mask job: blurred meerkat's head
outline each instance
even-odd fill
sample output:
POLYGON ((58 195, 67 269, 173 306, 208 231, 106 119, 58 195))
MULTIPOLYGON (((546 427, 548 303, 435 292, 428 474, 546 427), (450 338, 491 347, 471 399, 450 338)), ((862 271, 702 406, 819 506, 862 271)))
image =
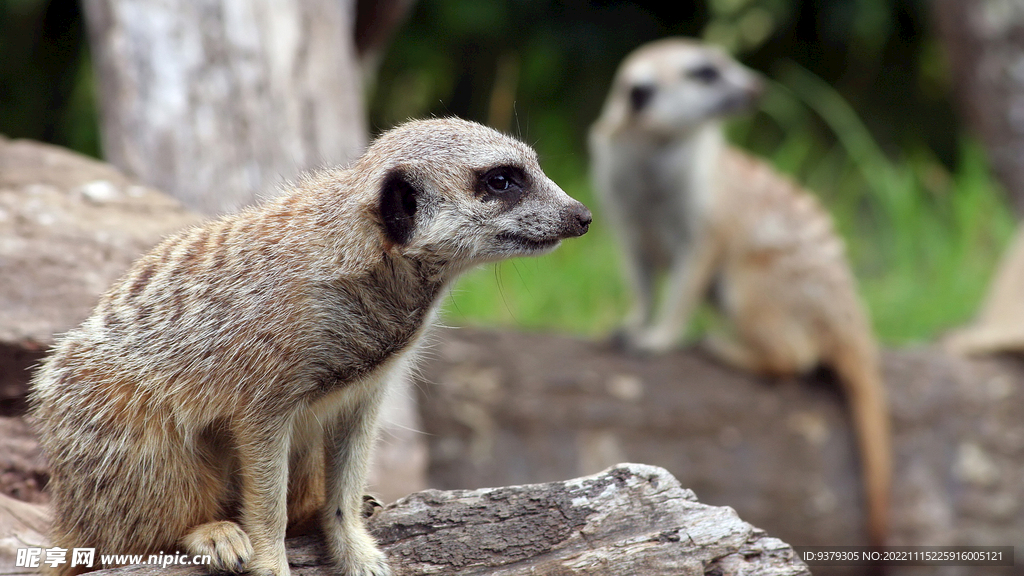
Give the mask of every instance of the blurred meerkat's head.
POLYGON ((376 205, 386 244, 397 253, 407 257, 433 261, 454 272, 472 265, 516 256, 540 254, 554 249, 562 239, 583 235, 591 222, 591 214, 583 204, 571 198, 543 173, 534 150, 522 142, 479 124, 454 118, 408 122, 384 134, 374 142, 356 166, 356 172, 369 175, 378 194, 376 205))
POLYGON ((708 122, 751 109, 763 90, 763 82, 759 75, 736 61, 719 48, 683 38, 668 38, 644 45, 632 52, 620 65, 598 124, 611 131, 631 131, 667 137, 684 135, 708 122))

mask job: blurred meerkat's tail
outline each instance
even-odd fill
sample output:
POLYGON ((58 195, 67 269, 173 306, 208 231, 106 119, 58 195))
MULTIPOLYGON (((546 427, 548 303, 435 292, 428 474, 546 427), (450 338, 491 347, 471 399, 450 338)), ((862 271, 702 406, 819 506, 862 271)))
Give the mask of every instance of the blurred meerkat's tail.
POLYGON ((877 547, 884 545, 888 536, 892 473, 892 453, 890 411, 881 372, 877 349, 873 342, 864 342, 857 345, 843 347, 834 362, 834 369, 843 383, 856 436, 862 471, 863 484, 866 506, 867 529, 870 546, 877 547))

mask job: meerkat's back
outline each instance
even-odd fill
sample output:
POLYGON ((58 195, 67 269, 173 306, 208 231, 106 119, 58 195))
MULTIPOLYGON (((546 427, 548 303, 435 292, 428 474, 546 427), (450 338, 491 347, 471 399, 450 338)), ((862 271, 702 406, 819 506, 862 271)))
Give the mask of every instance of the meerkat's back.
POLYGON ((843 243, 833 229, 832 219, 813 195, 778 173, 765 162, 734 149, 724 149, 720 157, 717 195, 722 205, 716 227, 723 247, 719 304, 735 333, 735 338, 710 337, 708 343, 719 357, 750 372, 783 375, 806 373, 820 363, 833 368, 844 386, 863 465, 869 539, 875 545, 883 543, 887 533, 892 467, 890 422, 877 348, 869 319, 856 290, 843 243))
MULTIPOLYGON (((814 337, 807 344, 815 348, 812 354, 794 354, 794 359, 804 359, 778 371, 783 374, 807 371, 820 359, 831 359, 854 335, 872 345, 871 328, 859 298, 846 256, 844 243, 834 231, 832 219, 812 194, 800 188, 790 179, 780 175, 767 163, 729 146, 720 155, 717 185, 722 205, 718 224, 727 255, 723 260, 723 273, 730 276, 731 294, 741 291, 753 300, 731 314, 738 320, 748 316, 755 309, 776 308, 793 323, 801 325, 814 337)), ((726 305, 740 306, 739 302, 727 300, 726 305)))

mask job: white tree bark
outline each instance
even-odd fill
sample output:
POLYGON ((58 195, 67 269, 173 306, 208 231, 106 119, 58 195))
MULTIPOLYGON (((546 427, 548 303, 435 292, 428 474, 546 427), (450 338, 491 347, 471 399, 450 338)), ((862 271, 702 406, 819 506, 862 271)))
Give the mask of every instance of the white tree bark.
POLYGON ((276 192, 276 185, 303 170, 326 164, 343 164, 355 158, 365 145, 366 127, 363 110, 361 74, 354 48, 354 0, 104 0, 85 0, 84 5, 99 82, 103 149, 108 161, 143 181, 176 197, 192 209, 207 213, 230 212, 276 192))

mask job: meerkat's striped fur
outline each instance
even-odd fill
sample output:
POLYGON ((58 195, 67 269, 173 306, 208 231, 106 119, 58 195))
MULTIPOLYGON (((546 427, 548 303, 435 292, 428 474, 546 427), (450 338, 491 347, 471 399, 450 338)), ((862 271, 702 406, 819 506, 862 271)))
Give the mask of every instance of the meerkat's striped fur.
POLYGON ((711 351, 727 363, 752 372, 787 375, 805 372, 821 362, 834 368, 845 384, 860 448, 867 504, 868 533, 871 544, 882 545, 886 535, 891 469, 890 426, 876 343, 832 220, 812 196, 762 162, 724 144, 722 118, 750 107, 762 89, 758 76, 717 49, 690 40, 673 38, 654 42, 635 50, 621 65, 600 118, 590 130, 593 183, 622 242, 626 272, 634 288, 635 304, 620 336, 627 349, 659 353, 673 347, 697 306, 714 287, 715 302, 730 322, 731 334, 715 334, 706 341, 711 351), (660 272, 667 273, 666 296, 661 310, 655 315, 655 282, 660 272))
POLYGON ((282 576, 290 574, 284 546, 286 526, 319 522, 341 574, 388 575, 387 563, 361 521, 362 490, 379 407, 388 380, 405 369, 449 282, 474 264, 552 250, 561 239, 585 233, 591 214, 546 177, 530 147, 477 124, 452 118, 408 123, 382 135, 350 169, 325 170, 305 177, 276 200, 172 236, 143 257, 102 298, 91 317, 60 339, 32 383, 34 412, 51 468, 55 547, 95 547, 98 554, 145 554, 180 549, 213 556, 213 570, 282 576))

